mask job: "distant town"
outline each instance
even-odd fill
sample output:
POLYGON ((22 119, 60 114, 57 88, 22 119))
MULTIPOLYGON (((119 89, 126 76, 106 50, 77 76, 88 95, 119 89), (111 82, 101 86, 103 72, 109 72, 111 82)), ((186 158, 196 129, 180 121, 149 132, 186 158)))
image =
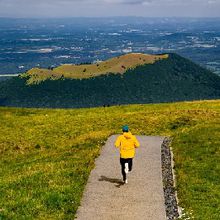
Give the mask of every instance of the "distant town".
POLYGON ((194 61, 220 75, 220 18, 197 19, 193 18, 135 18, 129 17, 127 18, 105 18, 101 19, 95 18, 92 19, 80 18, 48 20, 42 19, 0 19, 0 68, 0 74, 6 76, 9 74, 15 74, 22 73, 34 67, 38 67, 49 68, 63 64, 73 63, 74 64, 99 62, 118 55, 134 52, 158 54, 170 52, 174 52, 191 59, 194 61))

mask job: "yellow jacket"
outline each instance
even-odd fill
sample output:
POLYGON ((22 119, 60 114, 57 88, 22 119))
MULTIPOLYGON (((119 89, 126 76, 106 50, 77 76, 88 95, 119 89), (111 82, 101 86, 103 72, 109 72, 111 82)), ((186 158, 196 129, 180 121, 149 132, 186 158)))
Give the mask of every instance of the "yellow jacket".
POLYGON ((135 155, 135 148, 139 147, 140 145, 138 141, 135 136, 130 133, 132 132, 124 132, 122 136, 121 134, 117 139, 115 143, 115 146, 120 149, 120 157, 123 158, 133 158, 135 155))

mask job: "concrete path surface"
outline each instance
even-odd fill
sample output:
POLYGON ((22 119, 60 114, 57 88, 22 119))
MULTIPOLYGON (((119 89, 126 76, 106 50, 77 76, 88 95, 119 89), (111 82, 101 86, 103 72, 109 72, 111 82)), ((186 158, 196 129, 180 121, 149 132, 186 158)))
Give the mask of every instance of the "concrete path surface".
POLYGON ((164 137, 157 137, 137 136, 138 139, 141 145, 136 151, 136 155, 133 162, 133 168, 132 172, 128 174, 128 184, 123 185, 119 160, 119 150, 113 146, 118 135, 114 135, 109 138, 102 150, 100 155, 96 160, 96 165, 91 173, 83 195, 82 203, 77 212, 76 217, 79 220, 166 220, 162 180, 161 159, 161 145, 163 141, 164 137))

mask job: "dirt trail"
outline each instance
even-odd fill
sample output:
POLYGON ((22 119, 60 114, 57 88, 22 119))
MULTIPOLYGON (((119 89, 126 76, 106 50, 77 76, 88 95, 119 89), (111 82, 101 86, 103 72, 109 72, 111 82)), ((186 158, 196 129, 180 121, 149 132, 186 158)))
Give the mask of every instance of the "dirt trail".
POLYGON ((119 151, 113 146, 117 136, 111 136, 108 140, 103 148, 99 157, 96 161, 96 167, 91 173, 85 190, 81 204, 77 212, 77 220, 166 220, 163 189, 162 182, 161 159, 161 145, 163 141, 164 137, 159 137, 137 136, 137 137, 141 144, 140 148, 136 150, 136 155, 133 164, 133 170, 128 176, 128 184, 123 185, 122 180, 119 159, 119 151))

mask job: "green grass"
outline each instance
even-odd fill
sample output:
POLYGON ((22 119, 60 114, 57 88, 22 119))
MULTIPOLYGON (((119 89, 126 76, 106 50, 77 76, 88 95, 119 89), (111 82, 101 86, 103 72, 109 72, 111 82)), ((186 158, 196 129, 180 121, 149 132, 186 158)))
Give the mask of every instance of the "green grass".
POLYGON ((220 220, 220 176, 220 149, 220 101, 206 101, 202 102, 191 102, 167 104, 139 105, 122 106, 106 108, 80 109, 36 109, 0 108, 0 132, 0 219, 73 219, 78 206, 90 172, 94 165, 94 160, 99 154, 101 146, 111 134, 120 133, 122 124, 128 124, 134 134, 145 135, 164 135, 173 137, 172 147, 174 151, 175 165, 177 177, 177 188, 181 207, 185 208, 186 216, 191 216, 199 220, 220 220))

